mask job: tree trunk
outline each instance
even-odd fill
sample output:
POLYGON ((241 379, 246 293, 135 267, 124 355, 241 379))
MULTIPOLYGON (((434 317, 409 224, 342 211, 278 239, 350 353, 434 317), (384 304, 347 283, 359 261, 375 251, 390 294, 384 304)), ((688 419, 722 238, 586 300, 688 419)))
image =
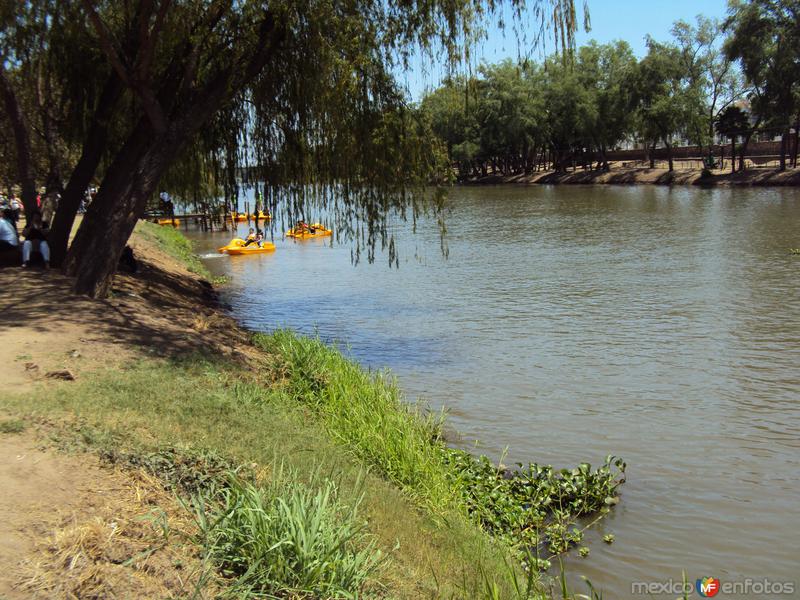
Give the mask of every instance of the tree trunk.
POLYGON ((781 139, 780 154, 780 158, 779 171, 786 171, 786 158, 788 142, 789 135, 789 131, 788 127, 783 130, 781 139))
POLYGON ((35 177, 33 166, 31 146, 28 124, 11 83, 7 78, 1 62, 0 64, 0 89, 6 113, 13 131, 16 146, 17 168, 22 190, 22 198, 27 222, 33 213, 37 209, 35 177))
POLYGON ((794 142, 792 163, 793 167, 797 169, 798 151, 798 145, 800 142, 800 120, 797 120, 794 127, 795 132, 794 137, 794 142))
POLYGON ((162 135, 143 147, 139 144, 128 145, 127 151, 121 153, 110 168, 102 182, 97 197, 90 207, 67 255, 64 267, 67 274, 76 277, 74 288, 75 293, 88 295, 92 297, 103 297, 107 295, 121 254, 140 216, 144 212, 148 200, 156 190, 159 180, 174 158, 178 146, 170 136, 162 135))
POLYGON ((650 169, 654 169, 655 167, 655 151, 656 143, 654 140, 650 148, 649 157, 650 169))
POLYGON ((674 171, 674 163, 673 158, 672 145, 664 138, 664 142, 667 149, 668 161, 668 168, 669 172, 674 171))
POLYGON ((112 73, 101 94, 94 115, 91 127, 84 142, 80 158, 73 171, 58 206, 48 239, 51 253, 51 264, 60 265, 66 255, 69 237, 81 202, 107 146, 110 117, 122 90, 122 84, 116 74, 112 73))
POLYGON ((731 139, 731 145, 732 149, 731 158, 731 172, 732 174, 736 172, 735 164, 736 160, 736 146, 735 144, 736 136, 732 134, 731 139))
POLYGON ((196 95, 192 104, 184 107, 175 107, 175 113, 181 116, 168 125, 164 133, 147 135, 154 127, 148 116, 143 116, 108 170, 101 184, 99 193, 83 221, 69 250, 64 267, 65 272, 76 277, 73 290, 77 293, 101 298, 107 294, 120 257, 138 219, 144 212, 148 200, 156 189, 161 178, 185 143, 207 122, 218 108, 226 94, 229 83, 225 73, 219 79, 208 84, 205 93, 196 95))

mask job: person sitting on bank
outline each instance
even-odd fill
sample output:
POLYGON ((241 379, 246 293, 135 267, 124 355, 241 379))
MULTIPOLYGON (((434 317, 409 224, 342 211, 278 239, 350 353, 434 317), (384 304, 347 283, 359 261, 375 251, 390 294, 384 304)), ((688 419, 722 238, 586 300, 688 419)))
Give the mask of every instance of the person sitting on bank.
POLYGON ((42 217, 40 212, 36 211, 32 215, 30 221, 23 230, 23 236, 26 238, 23 244, 22 253, 23 267, 27 267, 29 263, 32 251, 37 250, 42 256, 45 268, 49 268, 50 256, 50 251, 48 243, 46 239, 46 229, 42 221, 42 217))
POLYGON ((245 243, 244 245, 245 247, 254 243, 255 243, 256 239, 256 234, 254 229, 250 228, 247 236, 245 239, 245 243))
POLYGON ((13 223, 14 211, 9 208, 5 208, 0 215, 0 253, 18 252, 19 246, 19 240, 16 228, 13 223))

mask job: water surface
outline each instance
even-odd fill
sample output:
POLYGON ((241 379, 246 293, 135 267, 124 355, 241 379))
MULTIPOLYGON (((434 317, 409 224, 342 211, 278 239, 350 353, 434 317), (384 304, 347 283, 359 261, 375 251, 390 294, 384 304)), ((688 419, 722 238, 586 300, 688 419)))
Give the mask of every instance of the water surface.
MULTIPOLYGON (((568 467, 585 460, 598 464, 608 453, 623 456, 630 465, 620 504, 609 518, 587 535, 590 558, 570 558, 567 565, 577 591, 584 591, 576 575, 584 574, 610 598, 632 598, 632 582, 655 582, 712 576, 728 581, 800 581, 800 259, 787 249, 800 246, 800 192, 794 190, 576 186, 515 188, 502 186, 453 190, 448 221, 449 260, 441 257, 437 227, 423 224, 415 236, 402 223, 394 228, 401 254, 400 269, 391 269, 379 254, 376 264, 351 265, 351 247, 318 241, 295 242, 277 239, 278 250, 269 256, 208 258, 209 269, 234 278, 224 294, 236 317, 247 327, 263 330, 286 326, 347 344, 353 356, 367 366, 393 368, 409 398, 421 396, 434 407, 448 406, 451 425, 463 435, 462 443, 497 458, 508 448, 506 462, 533 461, 568 467), (599 540, 606 531, 614 533, 617 541, 609 547, 599 540)), ((194 234, 206 253, 227 240, 229 234, 194 234)))

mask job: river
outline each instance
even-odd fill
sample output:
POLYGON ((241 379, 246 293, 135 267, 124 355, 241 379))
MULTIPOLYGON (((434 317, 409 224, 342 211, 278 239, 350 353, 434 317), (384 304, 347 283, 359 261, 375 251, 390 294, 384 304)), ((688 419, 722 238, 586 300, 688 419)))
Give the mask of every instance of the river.
POLYGON ((450 426, 461 433, 463 445, 499 458, 507 447, 506 463, 534 461, 562 467, 588 461, 596 465, 608 454, 623 456, 629 466, 620 505, 585 538, 592 554, 584 559, 572 555, 565 564, 575 591, 586 592, 577 575, 585 575, 610 598, 635 598, 647 583, 654 598, 676 598, 665 583, 711 576, 739 587, 720 598, 760 597, 758 584, 794 582, 794 596, 800 593, 800 260, 788 248, 800 246, 800 191, 792 189, 720 189, 596 186, 455 188, 450 195, 451 213, 447 216, 449 259, 442 258, 437 227, 423 223, 415 234, 403 223, 393 228, 400 252, 400 268, 389 268, 385 256, 353 266, 350 246, 316 240, 298 243, 276 238, 277 251, 267 256, 233 257, 211 255, 231 234, 191 232, 213 273, 233 277, 223 294, 237 319, 251 329, 266 330, 286 326, 349 346, 349 353, 368 367, 391 367, 409 398, 421 397, 435 408, 447 406, 450 426), (602 544, 601 537, 610 532, 617 538, 613 545, 602 544))

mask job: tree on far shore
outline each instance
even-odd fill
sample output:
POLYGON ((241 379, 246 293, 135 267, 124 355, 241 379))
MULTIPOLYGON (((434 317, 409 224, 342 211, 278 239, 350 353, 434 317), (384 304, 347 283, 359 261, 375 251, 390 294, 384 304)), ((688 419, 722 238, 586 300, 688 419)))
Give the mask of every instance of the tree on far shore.
POLYGON ((730 15, 725 24, 730 35, 725 44, 725 51, 728 57, 739 61, 749 83, 760 91, 757 100, 752 106, 759 118, 769 125, 781 129, 780 170, 786 170, 786 157, 791 126, 797 122, 800 105, 800 3, 796 0, 730 0, 730 15))
POLYGON ((731 142, 731 172, 736 173, 736 141, 738 137, 744 137, 750 129, 750 122, 746 113, 739 106, 733 105, 727 107, 720 115, 715 124, 716 130, 719 134, 728 137, 731 142))

